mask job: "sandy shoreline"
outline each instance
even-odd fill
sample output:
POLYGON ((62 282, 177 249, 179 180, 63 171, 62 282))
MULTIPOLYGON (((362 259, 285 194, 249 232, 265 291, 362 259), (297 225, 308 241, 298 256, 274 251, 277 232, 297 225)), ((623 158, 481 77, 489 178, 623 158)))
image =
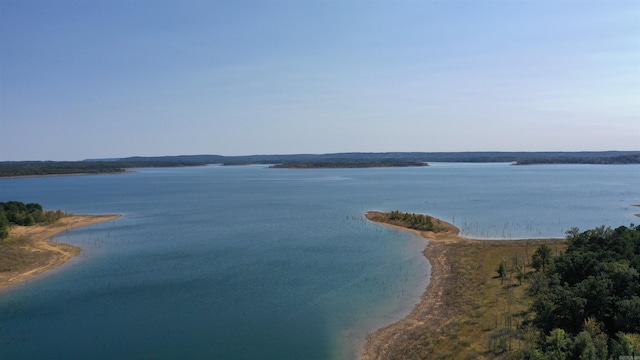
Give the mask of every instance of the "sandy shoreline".
MULTIPOLYGON (((432 266, 430 282, 422 296, 420 301, 406 317, 394 323, 379 329, 368 335, 360 358, 363 360, 384 359, 397 355, 395 347, 399 343, 410 341, 411 332, 419 327, 421 331, 430 329, 434 330, 441 326, 455 315, 447 312, 447 304, 443 302, 447 296, 446 292, 450 290, 447 285, 447 281, 451 274, 448 270, 451 266, 446 244, 451 242, 466 241, 458 235, 460 230, 452 224, 440 221, 449 228, 447 232, 437 234, 430 232, 415 230, 380 222, 381 224, 418 234, 429 240, 429 244, 422 254, 428 259, 432 266)), ((372 216, 377 212, 370 212, 365 215, 369 220, 373 221, 372 216)))
POLYGON ((76 246, 48 241, 54 236, 71 229, 116 219, 122 215, 74 215, 62 218, 53 225, 12 226, 8 241, 19 241, 18 250, 25 254, 37 254, 32 262, 7 271, 0 272, 0 290, 26 280, 34 276, 62 265, 72 258, 80 254, 81 248, 76 246))
POLYGON ((484 246, 500 243, 523 242, 519 240, 477 240, 459 236, 459 229, 453 225, 440 220, 439 225, 447 227, 446 231, 437 233, 415 230, 376 221, 376 216, 380 212, 370 212, 365 215, 370 220, 388 226, 419 234, 430 242, 423 253, 432 266, 430 281, 420 300, 406 317, 396 322, 381 328, 368 335, 360 356, 361 360, 397 359, 407 358, 406 353, 410 348, 422 345, 425 340, 425 334, 435 342, 443 335, 442 329, 455 322, 464 312, 461 297, 459 293, 461 285, 466 286, 459 277, 459 259, 462 248, 471 248, 480 244, 484 246))

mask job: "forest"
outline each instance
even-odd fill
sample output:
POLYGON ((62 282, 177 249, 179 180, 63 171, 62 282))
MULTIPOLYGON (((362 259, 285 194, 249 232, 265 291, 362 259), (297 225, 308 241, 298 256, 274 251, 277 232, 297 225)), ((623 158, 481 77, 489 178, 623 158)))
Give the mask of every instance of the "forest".
POLYGON ((31 176, 74 174, 117 173, 125 172, 129 168, 198 166, 210 164, 235 165, 262 164, 272 165, 276 168, 345 168, 415 166, 425 166, 427 162, 471 162, 475 163, 494 162, 510 162, 518 165, 571 163, 576 164, 640 164, 640 156, 638 151, 604 151, 600 152, 386 152, 311 154, 227 156, 215 155, 192 155, 98 159, 79 161, 8 161, 0 162, 0 177, 31 176))
POLYGON ((565 253, 553 258, 551 250, 541 246, 531 259, 537 271, 530 276, 528 293, 534 299, 531 309, 535 315, 531 324, 537 329, 529 332, 531 342, 520 353, 522 359, 606 359, 632 355, 640 356, 640 225, 613 229, 601 227, 582 232, 572 228, 567 234, 568 247, 565 253))
POLYGON ((516 161, 515 165, 525 165, 548 164, 590 164, 603 165, 626 164, 640 164, 640 154, 632 154, 630 155, 625 155, 609 157, 568 157, 562 156, 556 157, 538 158, 524 159, 516 161))
POLYGON ((40 204, 36 203, 30 203, 26 204, 18 201, 11 201, 7 202, 0 202, 0 240, 4 239, 8 236, 10 226, 15 225, 28 226, 41 223, 50 224, 55 222, 68 214, 59 210, 55 211, 44 210, 40 204))
POLYGON ((292 161, 270 166, 270 168, 295 168, 299 169, 310 168, 365 168, 388 167, 415 167, 428 166, 425 162, 414 160, 388 159, 375 159, 371 160, 365 159, 324 159, 326 160, 303 161, 292 161))
POLYGON ((78 174, 118 173, 125 172, 127 168, 169 167, 198 166, 207 164, 202 162, 183 160, 129 160, 125 161, 34 161, 12 162, 0 162, 0 177, 34 176, 53 175, 78 174))

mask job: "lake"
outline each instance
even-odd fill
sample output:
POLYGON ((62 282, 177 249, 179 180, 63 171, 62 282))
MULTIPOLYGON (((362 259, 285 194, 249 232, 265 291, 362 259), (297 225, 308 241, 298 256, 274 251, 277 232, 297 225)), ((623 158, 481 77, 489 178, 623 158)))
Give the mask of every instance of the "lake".
POLYGON ((429 214, 458 225, 466 236, 484 238, 562 237, 572 226, 584 230, 602 225, 615 227, 640 221, 633 213, 640 213, 640 179, 639 165, 538 165, 434 163, 429 167, 360 169, 268 169, 264 166, 202 167, 141 169, 125 174, 0 179, 0 201, 40 202, 45 208, 85 214, 119 213, 123 218, 66 232, 52 240, 82 246, 83 253, 62 267, 0 292, 0 359, 90 358, 95 359, 133 358, 272 359, 336 359, 355 358, 366 334, 407 314, 427 286, 430 266, 421 253, 427 242, 414 235, 366 221, 363 214, 370 210, 397 210, 429 214))

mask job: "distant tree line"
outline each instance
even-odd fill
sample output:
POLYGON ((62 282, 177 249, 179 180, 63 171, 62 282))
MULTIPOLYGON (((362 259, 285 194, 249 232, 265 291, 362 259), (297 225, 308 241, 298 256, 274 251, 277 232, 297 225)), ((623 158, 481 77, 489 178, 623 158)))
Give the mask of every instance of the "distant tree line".
POLYGON ((613 164, 640 164, 640 154, 635 154, 631 155, 626 155, 610 157, 552 157, 540 158, 524 159, 516 161, 516 165, 554 164, 600 164, 604 165, 613 164))
POLYGON ((0 202, 0 239, 3 239, 7 237, 9 232, 9 227, 12 225, 17 225, 28 226, 40 223, 50 224, 55 222, 67 214, 59 210, 53 211, 44 210, 40 204, 36 203, 30 203, 26 204, 18 201, 10 201, 8 202, 0 202))
POLYGON ((351 168, 384 167, 425 166, 427 162, 514 162, 521 165, 555 163, 614 164, 640 164, 640 154, 636 151, 606 151, 604 152, 429 152, 399 152, 308 154, 232 156, 208 155, 193 155, 146 157, 131 157, 125 158, 89 160, 73 162, 65 161, 60 162, 46 161, 0 162, 0 177, 106 173, 115 173, 124 172, 127 168, 196 166, 211 164, 236 165, 261 164, 277 164, 274 168, 351 168))
POLYGON ((77 174, 120 173, 126 171, 126 168, 168 167, 196 166, 203 165, 206 163, 183 160, 165 160, 161 161, 141 160, 130 160, 128 161, 77 161, 73 162, 43 161, 5 162, 0 162, 0 177, 25 176, 54 175, 77 174))
POLYGON ((302 161, 291 161, 271 166, 271 168, 296 168, 300 169, 305 168, 365 168, 388 167, 412 167, 429 166, 425 162, 416 160, 386 159, 326 159, 324 160, 302 161))
POLYGON ((476 163, 491 162, 514 162, 527 159, 574 158, 603 158, 638 154, 638 151, 601 151, 591 152, 584 152, 351 152, 345 153, 311 154, 265 155, 231 156, 209 155, 191 155, 148 157, 134 157, 118 159, 113 159, 109 161, 180 161, 197 162, 209 164, 241 165, 254 164, 280 164, 294 162, 334 161, 341 160, 346 162, 387 160, 410 160, 422 162, 472 162, 476 163))
POLYGON ((532 257, 532 263, 538 271, 531 275, 529 291, 534 301, 532 308, 535 314, 533 321, 534 329, 527 332, 527 345, 519 353, 521 359, 606 359, 632 355, 640 356, 640 225, 613 229, 601 227, 583 232, 573 229, 567 234, 568 246, 566 253, 553 257, 551 249, 540 247, 532 257))

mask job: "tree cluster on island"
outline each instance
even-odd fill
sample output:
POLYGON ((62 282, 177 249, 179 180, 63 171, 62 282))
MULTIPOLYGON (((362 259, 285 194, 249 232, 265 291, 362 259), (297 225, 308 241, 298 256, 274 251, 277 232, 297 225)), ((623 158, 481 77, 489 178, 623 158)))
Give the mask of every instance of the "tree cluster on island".
POLYGON ((414 160, 388 159, 374 159, 370 160, 348 159, 328 159, 324 160, 304 161, 292 161, 270 166, 270 168, 283 168, 300 169, 323 168, 371 168, 394 167, 416 167, 429 166, 425 162, 414 160))
POLYGON ((8 236, 10 226, 15 225, 28 226, 38 224, 52 224, 68 214, 59 210, 56 211, 44 210, 40 204, 36 203, 30 203, 26 204, 18 201, 9 201, 7 202, 0 202, 0 240, 4 239, 8 236))
POLYGON ((444 229, 443 228, 439 220, 427 215, 404 212, 400 212, 398 209, 390 212, 375 213, 371 218, 372 220, 410 229, 422 231, 429 231, 438 232, 444 229))

